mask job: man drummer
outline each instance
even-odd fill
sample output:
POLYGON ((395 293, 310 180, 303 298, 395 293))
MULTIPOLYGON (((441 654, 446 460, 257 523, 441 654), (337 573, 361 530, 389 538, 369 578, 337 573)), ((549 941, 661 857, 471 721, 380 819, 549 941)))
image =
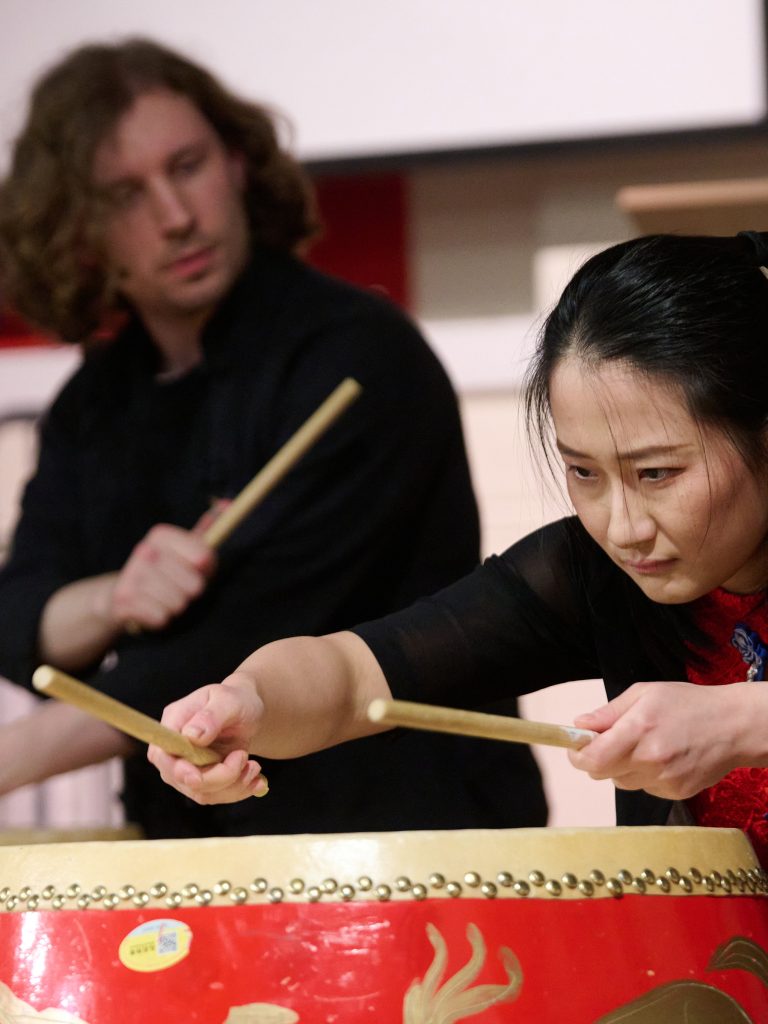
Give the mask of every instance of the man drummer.
MULTIPOLYGON (((79 48, 39 81, 0 196, 0 253, 6 295, 18 309, 45 330, 82 345, 86 359, 43 419, 39 465, 27 489, 9 561, 0 575, 0 673, 26 686, 37 663, 47 661, 152 716, 191 688, 222 677, 255 647, 283 635, 332 631, 392 610, 456 578, 477 562, 477 521, 455 397, 441 368, 412 324, 386 301, 315 272, 294 256, 315 229, 310 191, 301 170, 279 145, 274 124, 263 109, 230 95, 206 70, 147 40, 79 48), (234 496, 345 376, 361 381, 364 395, 215 556, 194 528, 211 502, 234 496)), ((523 748, 475 749, 472 741, 395 734, 267 767, 275 793, 267 800, 229 807, 200 808, 166 788, 123 736, 71 708, 50 704, 4 730, 0 791, 115 755, 125 756, 125 814, 151 837, 249 833, 544 824, 546 810, 534 761, 523 748), (516 799, 497 779, 517 777, 516 799)))

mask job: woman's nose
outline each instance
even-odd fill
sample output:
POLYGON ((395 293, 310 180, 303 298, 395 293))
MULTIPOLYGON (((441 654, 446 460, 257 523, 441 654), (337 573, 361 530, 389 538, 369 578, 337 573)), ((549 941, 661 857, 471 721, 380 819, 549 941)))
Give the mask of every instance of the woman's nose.
POLYGON ((618 489, 612 500, 607 535, 610 542, 618 548, 630 548, 644 545, 655 539, 656 525, 644 502, 628 492, 625 487, 618 489))

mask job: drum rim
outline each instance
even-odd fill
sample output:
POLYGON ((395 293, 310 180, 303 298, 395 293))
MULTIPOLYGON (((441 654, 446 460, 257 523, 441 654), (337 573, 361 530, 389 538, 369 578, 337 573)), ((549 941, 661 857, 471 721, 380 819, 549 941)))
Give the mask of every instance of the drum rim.
POLYGON ((642 826, 625 828, 474 830, 300 835, 146 841, 134 840, 0 847, 0 910, 70 910, 224 905, 442 899, 598 899, 631 896, 768 896, 768 880, 743 833, 735 829, 642 826))

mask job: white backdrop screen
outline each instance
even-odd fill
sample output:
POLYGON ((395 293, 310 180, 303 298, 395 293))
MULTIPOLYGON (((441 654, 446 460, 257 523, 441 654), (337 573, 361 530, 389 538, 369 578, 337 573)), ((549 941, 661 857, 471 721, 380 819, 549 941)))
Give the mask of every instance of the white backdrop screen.
POLYGON ((437 0, 183 0, 0 0, 0 125, 3 147, 20 125, 28 89, 40 70, 68 49, 87 40, 143 34, 156 37, 207 63, 237 90, 283 109, 295 126, 298 155, 308 160, 334 160, 755 124, 766 116, 765 49, 762 0, 437 0))

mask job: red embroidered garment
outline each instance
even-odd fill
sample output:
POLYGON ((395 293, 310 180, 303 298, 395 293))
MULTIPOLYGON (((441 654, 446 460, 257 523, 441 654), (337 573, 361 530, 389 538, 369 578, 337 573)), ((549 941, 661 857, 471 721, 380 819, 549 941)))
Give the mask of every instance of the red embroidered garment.
MULTIPOLYGON (((742 623, 768 645, 768 602, 765 594, 741 595, 718 589, 696 602, 695 607, 696 622, 713 644, 705 653, 702 664, 687 666, 687 676, 690 682, 701 685, 718 685, 746 680, 748 667, 737 648, 731 643, 737 623, 742 623)), ((746 832, 763 867, 768 869, 768 769, 754 768, 737 768, 717 783, 688 800, 688 805, 698 825, 715 827, 736 827, 746 832)))

